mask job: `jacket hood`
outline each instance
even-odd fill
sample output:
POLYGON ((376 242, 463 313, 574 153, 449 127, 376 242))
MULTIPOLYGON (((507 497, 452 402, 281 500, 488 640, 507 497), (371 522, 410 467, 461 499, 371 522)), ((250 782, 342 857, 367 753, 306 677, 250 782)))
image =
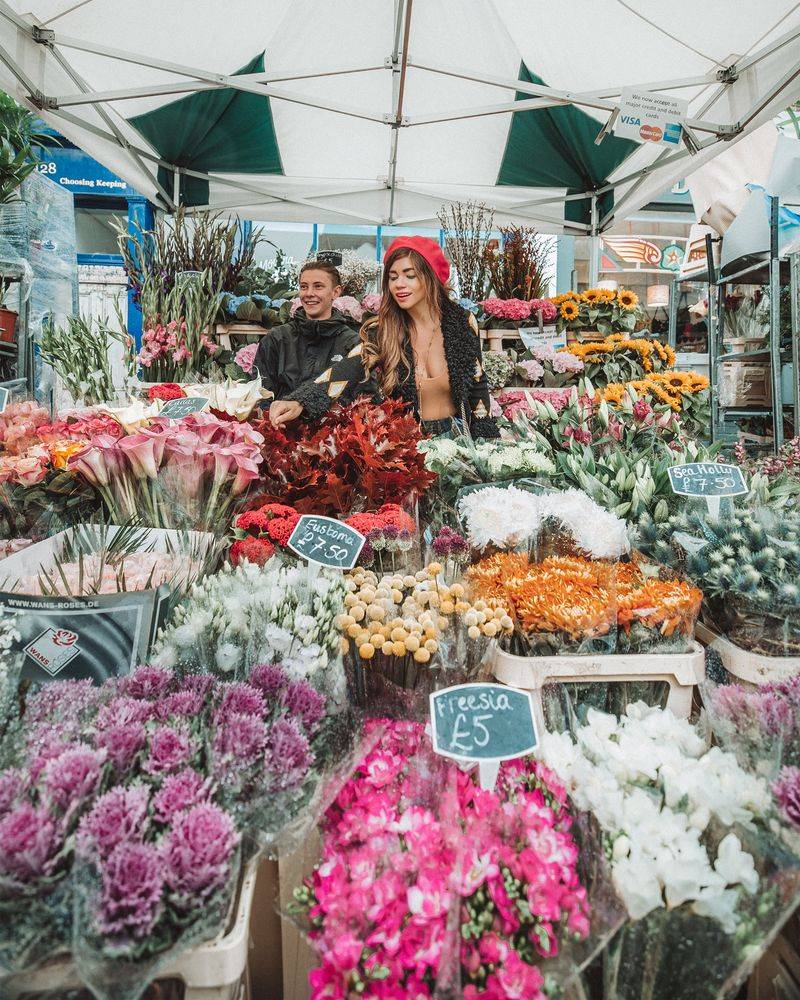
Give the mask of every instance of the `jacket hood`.
POLYGON ((315 320, 307 318, 304 309, 299 307, 290 321, 297 332, 309 338, 326 338, 337 336, 346 331, 354 331, 342 313, 334 309, 330 318, 326 320, 315 320))

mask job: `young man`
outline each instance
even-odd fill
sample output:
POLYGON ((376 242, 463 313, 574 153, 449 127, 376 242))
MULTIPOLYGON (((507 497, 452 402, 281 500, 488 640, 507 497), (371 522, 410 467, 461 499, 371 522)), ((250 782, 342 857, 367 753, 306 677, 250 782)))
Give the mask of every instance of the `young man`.
POLYGON ((312 260, 302 266, 299 278, 299 294, 301 305, 289 322, 273 329, 261 339, 255 360, 255 368, 260 373, 264 387, 274 393, 275 398, 269 409, 269 419, 276 428, 297 418, 302 411, 302 402, 309 383, 347 355, 360 341, 358 332, 349 326, 341 313, 333 309, 333 302, 342 293, 341 279, 337 268, 327 261, 312 260))

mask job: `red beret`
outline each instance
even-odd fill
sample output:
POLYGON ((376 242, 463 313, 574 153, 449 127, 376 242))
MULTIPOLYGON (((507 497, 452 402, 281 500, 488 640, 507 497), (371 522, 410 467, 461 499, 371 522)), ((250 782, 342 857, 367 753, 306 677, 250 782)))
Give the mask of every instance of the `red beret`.
POLYGON ((384 260, 388 259, 395 251, 405 248, 413 250, 420 254, 430 266, 436 276, 443 285, 447 283, 450 275, 450 263, 442 251, 438 242, 433 239, 420 236, 401 236, 392 241, 386 251, 384 260))

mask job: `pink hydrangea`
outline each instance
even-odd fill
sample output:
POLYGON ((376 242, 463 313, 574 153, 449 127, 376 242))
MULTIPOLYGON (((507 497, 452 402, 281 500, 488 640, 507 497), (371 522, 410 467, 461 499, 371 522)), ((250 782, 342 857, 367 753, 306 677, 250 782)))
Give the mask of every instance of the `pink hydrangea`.
POLYGON ((245 373, 250 374, 253 372, 253 368, 258 347, 258 343, 253 343, 240 348, 236 353, 234 357, 235 362, 245 373))
POLYGON ((553 302, 547 299, 534 299, 530 301, 530 313, 532 317, 538 318, 538 313, 542 312, 542 319, 543 323, 550 323, 555 320, 558 312, 557 308, 553 302))
POLYGON ((100 907, 96 917, 97 926, 101 933, 112 935, 132 935, 136 938, 143 938, 152 931, 162 912, 165 868, 161 852, 156 846, 139 842, 122 842, 114 848, 101 870, 102 882, 100 907))
POLYGON ((345 316, 354 320, 360 323, 364 317, 364 309, 357 299, 352 296, 340 296, 333 300, 333 308, 337 310, 345 316))
POLYGON ((168 886, 179 895, 186 898, 188 904, 194 907, 197 900, 206 898, 225 883, 230 873, 230 867, 238 839, 232 817, 213 803, 201 803, 177 815, 163 842, 163 856, 166 863, 168 886))
POLYGON ((534 383, 543 378, 545 371, 543 365, 538 361, 533 359, 522 361, 517 363, 517 369, 522 371, 524 377, 529 383, 534 383))
POLYGON ((582 360, 571 353, 567 351, 556 352, 551 364, 555 373, 562 374, 570 373, 573 374, 581 373, 584 369, 584 364, 582 360))
POLYGON ((509 299, 489 298, 478 303, 488 317, 505 320, 521 320, 529 318, 531 314, 531 303, 525 300, 515 299, 509 299))
POLYGON ((380 309, 382 299, 382 295, 378 293, 371 293, 364 296, 361 301, 361 304, 365 312, 373 314, 377 314, 380 309))

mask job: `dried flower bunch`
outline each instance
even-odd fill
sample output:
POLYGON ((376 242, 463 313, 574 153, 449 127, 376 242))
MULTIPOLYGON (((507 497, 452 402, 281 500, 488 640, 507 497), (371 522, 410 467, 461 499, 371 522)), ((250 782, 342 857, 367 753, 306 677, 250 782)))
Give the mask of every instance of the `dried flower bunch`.
POLYGON ((541 237, 533 227, 512 226, 500 227, 501 240, 499 248, 488 244, 484 248, 483 259, 492 289, 500 299, 521 299, 527 301, 546 298, 550 277, 548 269, 553 240, 541 237))
POLYGON ((437 214, 444 234, 445 251, 458 276, 460 296, 474 302, 483 297, 486 291, 487 279, 484 251, 494 229, 494 211, 482 203, 474 202, 456 203, 442 207, 437 214))

